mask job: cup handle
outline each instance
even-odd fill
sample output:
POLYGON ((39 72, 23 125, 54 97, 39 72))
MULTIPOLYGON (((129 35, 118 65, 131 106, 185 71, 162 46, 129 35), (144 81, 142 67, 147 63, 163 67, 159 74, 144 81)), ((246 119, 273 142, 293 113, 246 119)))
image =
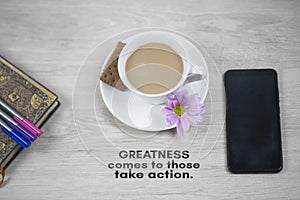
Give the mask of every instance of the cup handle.
POLYGON ((183 85, 185 85, 189 83, 202 80, 206 79, 206 75, 202 73, 196 73, 194 72, 193 74, 193 72, 189 74, 188 75, 183 85))

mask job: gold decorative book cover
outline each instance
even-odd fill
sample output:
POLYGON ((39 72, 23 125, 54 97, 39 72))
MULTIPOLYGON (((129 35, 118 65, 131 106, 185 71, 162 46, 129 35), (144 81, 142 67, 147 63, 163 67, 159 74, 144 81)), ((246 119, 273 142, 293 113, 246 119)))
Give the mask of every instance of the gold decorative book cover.
MULTIPOLYGON (((45 87, 33 79, 18 68, 0 56, 0 98, 13 108, 23 116, 32 122, 38 127, 41 127, 48 118, 56 109, 59 105, 58 98, 55 94, 45 87)), ((20 152, 22 148, 14 141, 4 133, 0 129, 0 165, 5 169, 15 156, 20 152)))

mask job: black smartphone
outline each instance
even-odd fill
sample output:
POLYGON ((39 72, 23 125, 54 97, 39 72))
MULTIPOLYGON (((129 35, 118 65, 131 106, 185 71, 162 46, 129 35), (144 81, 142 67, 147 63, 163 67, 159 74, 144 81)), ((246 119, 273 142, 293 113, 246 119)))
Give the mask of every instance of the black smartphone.
POLYGON ((277 74, 275 70, 271 69, 249 69, 245 70, 229 70, 225 73, 224 78, 226 98, 226 129, 227 151, 227 163, 229 171, 236 173, 275 173, 281 171, 283 166, 282 157, 281 135, 280 122, 279 98, 277 74))

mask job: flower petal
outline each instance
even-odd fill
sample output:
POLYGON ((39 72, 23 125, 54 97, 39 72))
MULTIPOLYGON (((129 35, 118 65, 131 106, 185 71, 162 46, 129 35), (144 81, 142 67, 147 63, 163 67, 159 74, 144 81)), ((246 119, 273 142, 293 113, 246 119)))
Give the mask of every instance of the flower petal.
POLYGON ((181 117, 181 125, 184 132, 187 132, 189 130, 190 126, 189 120, 187 118, 183 117, 181 117))
POLYGON ((171 108, 172 104, 172 101, 171 100, 167 98, 165 102, 166 106, 169 108, 171 108))
POLYGON ((199 115, 198 121, 201 122, 205 121, 204 120, 202 115, 199 115))
POLYGON ((177 99, 176 99, 172 101, 172 108, 174 109, 179 103, 177 99))
POLYGON ((182 129, 181 119, 180 119, 176 127, 177 133, 181 136, 185 135, 184 134, 183 127, 182 129))
POLYGON ((182 99, 181 104, 183 106, 187 106, 185 105, 189 102, 188 97, 189 96, 186 96, 182 99))
POLYGON ((192 116, 188 114, 187 115, 186 113, 185 118, 189 121, 190 125, 195 126, 197 126, 198 117, 192 116))
POLYGON ((193 94, 189 96, 189 100, 186 105, 187 106, 192 106, 199 105, 201 103, 201 99, 199 95, 197 94, 193 94))
POLYGON ((200 112, 199 110, 200 114, 203 114, 205 112, 205 108, 204 104, 201 104, 200 107, 200 112))
POLYGON ((183 95, 182 102, 181 100, 181 105, 185 106, 190 102, 188 93, 187 92, 186 90, 185 93, 183 95))
POLYGON ((190 115, 196 115, 200 114, 200 109, 198 108, 189 108, 185 111, 190 115))
POLYGON ((183 90, 179 91, 181 90, 177 91, 176 90, 175 95, 177 99, 179 104, 182 104, 183 101, 186 96, 188 96, 188 92, 185 90, 183 90))
POLYGON ((186 111, 191 115, 194 115, 203 114, 205 110, 204 104, 198 104, 200 105, 195 105, 187 107, 186 111))
POLYGON ((163 110, 164 113, 168 115, 169 114, 174 114, 174 112, 172 108, 167 107, 166 106, 163 110))
POLYGON ((167 118, 167 123, 168 121, 169 125, 174 125, 178 124, 179 120, 179 117, 175 114, 171 115, 170 114, 167 118))

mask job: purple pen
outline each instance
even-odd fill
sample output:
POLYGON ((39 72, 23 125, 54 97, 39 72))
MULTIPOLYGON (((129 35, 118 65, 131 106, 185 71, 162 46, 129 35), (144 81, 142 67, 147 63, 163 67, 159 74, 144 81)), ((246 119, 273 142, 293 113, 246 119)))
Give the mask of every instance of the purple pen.
POLYGON ((12 116, 13 114, 13 119, 20 124, 25 128, 35 135, 38 136, 40 136, 42 133, 43 132, 27 119, 22 116, 12 108, 8 105, 1 99, 0 100, 0 105, 8 111, 9 111, 12 116))

